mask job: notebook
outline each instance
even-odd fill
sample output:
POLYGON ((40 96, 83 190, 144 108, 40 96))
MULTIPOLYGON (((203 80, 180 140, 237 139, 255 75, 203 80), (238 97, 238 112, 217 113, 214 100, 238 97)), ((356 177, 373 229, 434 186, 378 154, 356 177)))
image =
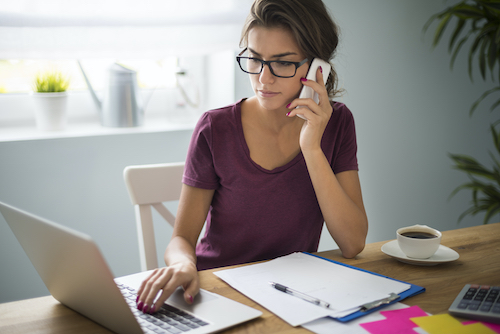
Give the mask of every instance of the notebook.
MULTIPOLYGON (((135 296, 132 303, 118 288, 125 286, 136 290, 148 275, 148 271, 114 279, 110 269, 97 246, 89 236, 64 226, 54 223, 0 202, 0 211, 10 227, 53 297, 66 306, 87 317, 116 333, 144 333, 150 331, 143 318, 136 317, 132 310, 135 296)), ((201 325, 185 333, 191 334, 212 333, 258 317, 263 313, 254 309, 219 295, 203 290, 197 295, 193 304, 189 305, 185 302, 180 289, 167 300, 167 309, 174 307, 180 309, 182 313, 201 319, 201 325)), ((150 321, 158 321, 161 316, 159 311, 156 318, 150 321)), ((154 330, 160 332, 161 328, 154 330)))

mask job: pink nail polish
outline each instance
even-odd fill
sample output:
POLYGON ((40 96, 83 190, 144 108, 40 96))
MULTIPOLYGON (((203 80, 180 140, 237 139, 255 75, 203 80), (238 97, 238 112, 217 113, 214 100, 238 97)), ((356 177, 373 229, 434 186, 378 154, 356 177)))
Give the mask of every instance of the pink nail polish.
POLYGON ((142 311, 144 306, 144 303, 143 302, 139 302, 138 306, 137 304, 137 309, 140 311, 142 311))
POLYGON ((151 314, 155 313, 156 307, 155 309, 155 305, 152 305, 149 311, 150 315, 151 314))
POLYGON ((193 303, 193 297, 190 295, 188 295, 188 300, 189 298, 190 303, 193 303))
POLYGON ((149 311, 149 306, 147 305, 145 305, 142 311, 144 313, 148 313, 149 311))
POLYGON ((287 116, 289 116, 291 112, 290 110, 286 115, 287 116))
POLYGON ((320 72, 323 73, 322 68, 323 67, 319 66, 320 72))
POLYGON ((136 304, 137 304, 140 298, 139 294, 136 299, 136 304))
POLYGON ((305 82, 309 80, 305 78, 304 78, 299 79, 303 82, 305 82))
POLYGON ((290 102, 289 104, 287 104, 286 108, 289 108, 291 104, 290 102))

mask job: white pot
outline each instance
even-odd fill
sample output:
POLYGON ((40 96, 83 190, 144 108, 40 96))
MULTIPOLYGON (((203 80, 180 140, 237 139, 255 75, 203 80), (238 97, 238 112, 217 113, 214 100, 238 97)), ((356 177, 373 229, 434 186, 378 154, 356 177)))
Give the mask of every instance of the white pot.
POLYGON ((39 130, 44 131, 60 131, 66 129, 67 119, 67 99, 68 95, 67 92, 49 93, 41 93, 33 92, 32 95, 34 102, 36 123, 39 130))

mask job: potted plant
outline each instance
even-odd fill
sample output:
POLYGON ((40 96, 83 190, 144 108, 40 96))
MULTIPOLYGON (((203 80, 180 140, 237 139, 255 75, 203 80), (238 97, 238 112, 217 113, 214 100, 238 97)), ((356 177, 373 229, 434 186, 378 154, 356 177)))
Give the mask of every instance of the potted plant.
MULTIPOLYGON (((491 95, 497 95, 500 91, 500 74, 498 70, 500 66, 500 0, 464 0, 432 16, 424 27, 424 33, 432 22, 438 21, 434 36, 433 46, 438 45, 446 29, 453 21, 454 25, 448 45, 448 49, 451 55, 451 67, 453 68, 454 61, 464 45, 469 46, 468 57, 468 70, 471 81, 474 59, 478 62, 480 73, 483 80, 491 79, 495 86, 485 92, 472 105, 468 113, 472 114, 485 98, 491 95), (467 40, 472 42, 467 44, 467 40)), ((471 156, 457 154, 450 154, 450 158, 455 162, 454 168, 467 174, 470 181, 459 186, 452 192, 451 196, 462 190, 467 189, 472 192, 471 206, 460 215, 459 221, 467 215, 474 215, 478 213, 485 213, 483 223, 487 224, 492 217, 500 213, 500 133, 496 128, 500 120, 491 124, 490 128, 496 152, 490 153, 493 164, 491 169, 484 166, 471 156)), ((498 97, 489 110, 493 111, 500 106, 500 100, 498 97)))
POLYGON ((60 72, 56 71, 46 71, 48 72, 39 73, 35 78, 33 85, 33 91, 32 95, 35 106, 35 117, 38 130, 47 131, 57 131, 65 129, 67 121, 67 93, 66 91, 69 85, 69 79, 60 72))

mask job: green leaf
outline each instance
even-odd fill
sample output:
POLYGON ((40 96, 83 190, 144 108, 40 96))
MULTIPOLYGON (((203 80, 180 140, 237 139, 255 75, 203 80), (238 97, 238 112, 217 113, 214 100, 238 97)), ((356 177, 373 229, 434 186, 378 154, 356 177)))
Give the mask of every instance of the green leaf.
POLYGON ((472 6, 467 5, 463 5, 453 11, 453 14, 463 19, 483 19, 484 17, 484 13, 482 10, 472 6))
POLYGON ((492 124, 491 123, 490 128, 492 134, 493 142, 498 153, 499 152, 500 154, 500 134, 496 132, 496 129, 494 124, 492 124))
POLYGON ((487 2, 483 1, 479 1, 483 6, 488 8, 489 9, 493 10, 499 13, 500 13, 500 3, 491 1, 487 2))
POLYGON ((500 90, 500 86, 498 86, 491 89, 482 94, 473 104, 470 109, 469 114, 471 116, 479 104, 489 95, 495 92, 500 90))
POLYGON ((485 79, 486 81, 486 51, 487 45, 489 41, 487 38, 483 38, 482 40, 481 47, 479 53, 479 63, 480 73, 484 81, 485 79))
POLYGON ((449 45, 448 50, 449 48, 449 52, 451 52, 456 41, 458 37, 462 31, 465 25, 466 21, 463 19, 459 19, 450 39, 449 45))
POLYGON ((451 159, 454 160, 455 164, 454 168, 465 172, 471 175, 476 175, 490 179, 494 179, 493 173, 483 166, 473 158, 469 156, 463 155, 456 155, 450 154, 451 159))
POLYGON ((497 30, 496 33, 495 38, 495 42, 498 44, 500 44, 500 25, 499 25, 497 30))
POLYGON ((490 111, 492 111, 500 105, 500 99, 498 100, 490 107, 490 111))
POLYGON ((483 224, 488 224, 489 220, 496 214, 500 212, 500 203, 491 206, 487 211, 484 218, 483 224))
POLYGON ((452 70, 454 65, 454 63, 459 52, 464 43, 466 42, 470 34, 470 33, 468 34, 460 40, 455 49, 451 57, 450 64, 450 70, 452 70))
POLYGON ((433 47, 434 47, 438 44, 440 39, 441 39, 443 33, 452 16, 451 14, 446 14, 441 20, 438 25, 437 29, 436 29, 433 43, 433 47))
MULTIPOLYGON (((488 54, 488 66, 491 72, 492 76, 493 77, 493 69, 497 59, 497 44, 495 41, 494 35, 490 35, 488 54)), ((491 79, 494 80, 493 78, 491 79)))

